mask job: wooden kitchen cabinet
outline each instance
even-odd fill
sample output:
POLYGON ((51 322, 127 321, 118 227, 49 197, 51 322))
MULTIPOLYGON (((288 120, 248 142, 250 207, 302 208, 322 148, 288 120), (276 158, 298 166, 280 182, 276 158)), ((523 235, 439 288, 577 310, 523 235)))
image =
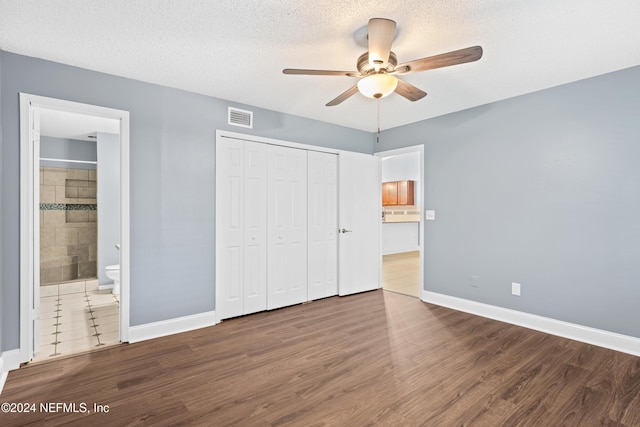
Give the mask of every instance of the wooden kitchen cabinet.
POLYGON ((382 184, 382 202, 383 206, 389 206, 398 204, 398 189, 397 182, 386 182, 382 184))
POLYGON ((410 180, 405 181, 386 182, 382 184, 382 206, 395 206, 414 205, 414 181, 410 180))

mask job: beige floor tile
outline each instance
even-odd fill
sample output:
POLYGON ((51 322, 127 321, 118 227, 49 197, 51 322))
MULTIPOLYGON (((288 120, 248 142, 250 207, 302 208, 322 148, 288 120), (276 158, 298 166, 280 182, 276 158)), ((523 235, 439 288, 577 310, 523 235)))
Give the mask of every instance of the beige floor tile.
POLYGON ((86 283, 85 287, 87 294, 92 293, 90 292, 98 291, 99 283, 100 282, 96 279, 92 280, 87 280, 86 283))
POLYGON ((112 314, 103 316, 97 316, 95 319, 96 324, 104 325, 109 324, 115 323, 119 323, 119 312, 118 314, 117 312, 112 314))
POLYGON ((103 334, 108 333, 114 333, 112 332, 118 333, 119 331, 119 322, 113 322, 109 323, 105 322, 101 322, 98 320, 96 320, 96 329, 98 332, 103 334))
POLYGON ((32 361, 33 362, 41 361, 50 359, 55 352, 55 346, 53 345, 47 345, 43 346, 41 345, 40 349, 36 354, 32 361))
POLYGON ((58 332, 67 332, 71 331, 75 329, 79 329, 83 330, 88 327, 93 326, 93 322, 89 318, 61 317, 58 324, 58 332))
POLYGON ((49 308, 53 309, 58 306, 59 302, 57 297, 47 297, 45 298, 41 298, 40 301, 40 305, 41 309, 44 308, 49 308))
POLYGON ((71 294, 61 295, 58 297, 60 301, 64 303, 64 302, 74 304, 78 304, 87 303, 87 296, 83 293, 78 292, 80 293, 75 294, 71 294))
POLYGON ((61 331, 58 335, 58 341, 64 342, 65 341, 77 340, 83 338, 88 338, 96 334, 96 330, 92 325, 88 323, 84 325, 74 325, 74 327, 70 329, 61 331))
POLYGON ((66 283, 59 285, 59 294, 64 295, 78 293, 85 293, 85 282, 83 281, 76 282, 66 283))
POLYGON ((110 332, 106 333, 102 333, 99 337, 100 343, 107 345, 110 344, 118 343, 119 341, 119 336, 118 332, 110 332))
POLYGON ((40 337, 40 347, 42 348, 49 345, 55 345, 55 344, 57 340, 57 334, 53 333, 42 333, 42 331, 41 330, 40 337))
POLYGON ((87 297, 91 300, 114 300, 114 295, 109 291, 110 292, 98 291, 92 291, 94 292, 89 292, 87 293, 87 297))
POLYGON ((103 307, 92 307, 93 313, 94 318, 102 320, 108 318, 119 319, 119 312, 118 307, 109 307, 105 306, 103 307))
POLYGON ((40 319, 51 319, 57 316, 58 312, 56 311, 58 307, 42 307, 41 305, 40 310, 40 319))
POLYGON ((43 335, 50 334, 56 332, 56 324, 57 322, 50 320, 52 319, 47 319, 45 320, 41 319, 40 322, 40 334, 43 335))
POLYGON ((56 351, 61 354, 66 355, 86 351, 93 350, 100 343, 96 337, 87 337, 74 340, 60 342, 56 347, 56 351))
POLYGON ((40 296, 41 298, 46 297, 50 297, 59 295, 58 294, 58 285, 49 285, 47 286, 40 286, 40 296))
POLYGON ((420 295, 419 277, 420 251, 414 251, 405 253, 388 255, 383 256, 382 279, 383 277, 383 289, 408 295, 419 297, 420 295))

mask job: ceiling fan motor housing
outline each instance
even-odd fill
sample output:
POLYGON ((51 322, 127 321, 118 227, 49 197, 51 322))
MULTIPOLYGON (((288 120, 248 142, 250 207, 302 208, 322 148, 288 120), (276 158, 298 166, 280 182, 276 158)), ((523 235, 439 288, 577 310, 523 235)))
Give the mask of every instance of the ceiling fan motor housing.
MULTIPOLYGON (((376 73, 375 67, 369 63, 369 52, 366 52, 360 56, 357 61, 357 68, 362 76, 367 76, 376 73)), ((397 57, 394 52, 390 52, 389 58, 386 64, 383 63, 382 66, 378 72, 384 73, 388 73, 392 72, 397 64, 397 57)))

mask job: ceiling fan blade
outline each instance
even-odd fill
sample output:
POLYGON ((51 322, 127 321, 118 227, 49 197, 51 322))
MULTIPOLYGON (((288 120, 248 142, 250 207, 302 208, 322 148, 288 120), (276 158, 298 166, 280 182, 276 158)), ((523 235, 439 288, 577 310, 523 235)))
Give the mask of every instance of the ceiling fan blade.
POLYGON ((427 93, 416 87, 398 78, 398 82, 396 87, 395 92, 409 100, 413 102, 421 99, 427 95, 427 93))
POLYGON ((415 60, 395 66, 394 74, 405 74, 429 70, 476 61, 482 57, 483 51, 482 46, 475 46, 458 50, 438 55, 415 60))
POLYGON ((360 73, 356 71, 346 71, 324 70, 302 69, 294 69, 288 68, 281 71, 285 74, 294 75, 315 75, 338 76, 351 76, 356 77, 360 76, 360 73))
POLYGON ((358 89, 357 85, 354 85, 354 86, 350 88, 346 91, 341 94, 325 105, 328 106, 333 106, 337 105, 341 103, 348 98, 357 93, 358 93, 358 89))
POLYGON ((395 35, 396 25, 395 21, 382 18, 373 18, 369 20, 368 27, 368 39, 369 61, 371 65, 379 64, 381 65, 388 62, 392 43, 395 35))

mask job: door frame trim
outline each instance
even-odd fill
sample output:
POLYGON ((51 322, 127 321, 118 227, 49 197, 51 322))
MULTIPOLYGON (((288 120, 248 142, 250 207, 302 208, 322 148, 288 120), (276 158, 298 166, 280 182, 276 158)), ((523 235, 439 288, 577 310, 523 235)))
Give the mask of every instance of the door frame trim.
MULTIPOLYGON (((424 270, 424 252, 425 230, 425 220, 423 212, 425 208, 425 192, 424 153, 424 144, 377 152, 373 154, 381 158, 397 155, 418 152, 420 157, 420 179, 419 183, 420 195, 420 220, 419 224, 420 230, 419 234, 420 268, 419 272, 420 288, 419 298, 424 301, 426 297, 424 270)), ((383 224, 381 220, 380 240, 381 239, 380 245, 381 257, 382 259, 382 230, 383 224)), ((380 277, 382 277, 382 262, 380 262, 380 277)), ((382 162, 380 162, 380 176, 382 176, 382 162)))
POLYGON ((24 93, 20 93, 20 249, 20 362, 30 361, 33 344, 33 316, 32 312, 35 281, 35 262, 39 260, 39 223, 35 220, 39 207, 39 182, 36 178, 36 173, 39 169, 39 147, 35 147, 31 140, 32 112, 35 108, 51 109, 120 120, 120 261, 121 290, 120 299, 120 338, 122 342, 128 342, 130 309, 129 290, 130 268, 130 211, 129 112, 105 107, 24 93))

